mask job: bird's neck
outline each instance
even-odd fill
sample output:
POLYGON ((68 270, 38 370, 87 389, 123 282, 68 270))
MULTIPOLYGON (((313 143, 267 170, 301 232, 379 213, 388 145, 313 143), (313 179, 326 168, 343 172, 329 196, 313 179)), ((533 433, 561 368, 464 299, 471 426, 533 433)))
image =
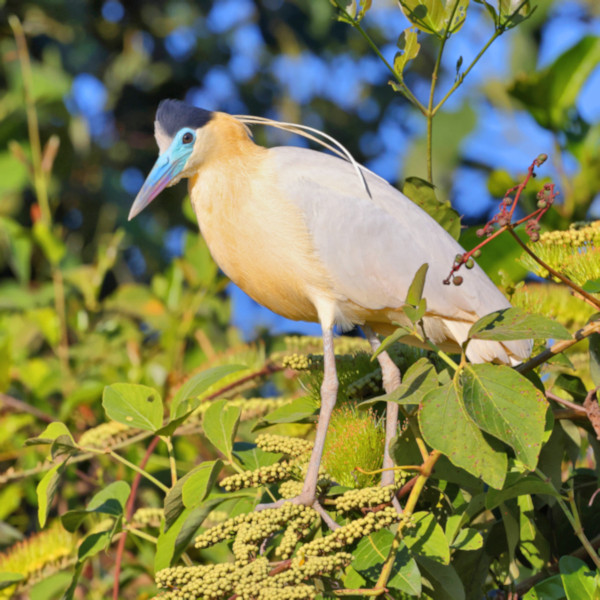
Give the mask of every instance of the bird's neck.
POLYGON ((225 113, 216 112, 210 122, 204 127, 206 139, 203 144, 206 148, 205 156, 197 174, 201 176, 203 167, 219 167, 219 163, 230 164, 233 160, 251 161, 262 156, 266 149, 257 145, 252 141, 248 127, 234 117, 225 113))

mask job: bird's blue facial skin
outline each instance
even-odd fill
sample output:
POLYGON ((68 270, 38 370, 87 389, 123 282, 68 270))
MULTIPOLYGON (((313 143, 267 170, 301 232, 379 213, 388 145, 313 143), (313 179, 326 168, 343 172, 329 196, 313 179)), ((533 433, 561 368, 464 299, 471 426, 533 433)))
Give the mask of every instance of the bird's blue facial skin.
POLYGON ((135 199, 130 210, 129 221, 138 214, 166 187, 182 172, 193 151, 196 135, 195 131, 189 128, 183 128, 177 133, 168 149, 160 155, 135 199))

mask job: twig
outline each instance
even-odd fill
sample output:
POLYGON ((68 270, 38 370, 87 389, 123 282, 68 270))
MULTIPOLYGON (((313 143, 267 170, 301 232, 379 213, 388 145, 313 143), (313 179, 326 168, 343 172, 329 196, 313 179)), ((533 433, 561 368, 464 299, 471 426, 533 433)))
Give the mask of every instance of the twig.
MULTIPOLYGON (((128 532, 125 530, 119 540, 116 552, 113 591, 113 600, 119 600, 120 575, 122 560, 128 532)), ((127 521, 130 521, 134 513, 135 501, 142 474, 137 472, 132 483, 130 494, 125 509, 125 517, 127 521)), ((148 446, 145 454, 140 463, 140 468, 144 469, 160 439, 159 437, 154 437, 148 446)))
POLYGON ((51 416, 37 408, 23 401, 6 394, 0 392, 0 403, 7 407, 20 412, 28 413, 45 422, 48 424, 56 420, 51 416))
POLYGON ((514 368, 520 373, 525 373, 533 369, 547 361, 551 358, 586 338, 595 333, 600 333, 600 319, 589 323, 575 333, 572 339, 568 340, 562 340, 556 343, 549 348, 543 351, 525 363, 523 363, 514 368))
POLYGON ((427 124, 427 180, 433 185, 432 156, 433 118, 435 114, 433 109, 435 88, 438 80, 438 74, 445 45, 450 36, 450 31, 453 19, 460 1, 456 0, 454 4, 453 8, 441 41, 431 78, 430 92, 426 116, 427 124))

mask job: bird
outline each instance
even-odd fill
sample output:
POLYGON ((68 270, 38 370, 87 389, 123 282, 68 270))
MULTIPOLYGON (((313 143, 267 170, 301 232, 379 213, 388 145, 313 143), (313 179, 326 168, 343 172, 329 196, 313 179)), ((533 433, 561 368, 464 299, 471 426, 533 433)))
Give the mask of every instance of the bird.
MULTIPOLYGON (((465 273, 461 286, 444 286, 449 261, 465 249, 434 219, 392 185, 364 167, 330 153, 295 146, 264 147, 254 142, 246 122, 258 122, 168 99, 159 103, 153 127, 160 154, 130 208, 129 221, 137 215, 165 188, 187 178, 189 195, 202 235, 215 262, 228 277, 258 303, 289 319, 319 322, 322 329, 324 374, 321 389, 321 405, 313 448, 301 493, 290 501, 309 506, 316 504, 316 486, 329 421, 336 403, 338 387, 334 347, 334 326, 344 331, 359 325, 374 350, 381 344, 378 336, 393 333, 396 323, 410 323, 402 309, 414 275, 425 262, 429 267, 423 291, 428 307, 422 322, 425 335, 443 351, 459 353, 472 324, 486 314, 512 306, 478 264, 465 273)), ((511 365, 525 360, 531 353, 531 340, 503 341, 471 340, 465 353, 471 362, 494 362, 511 365)), ((397 432, 398 404, 387 402, 382 485, 394 483, 390 442, 397 432)), ((377 355, 381 367, 385 392, 390 393, 401 383, 401 372, 385 351, 377 355)), ((409 336, 401 341, 420 346, 419 339, 409 336)))

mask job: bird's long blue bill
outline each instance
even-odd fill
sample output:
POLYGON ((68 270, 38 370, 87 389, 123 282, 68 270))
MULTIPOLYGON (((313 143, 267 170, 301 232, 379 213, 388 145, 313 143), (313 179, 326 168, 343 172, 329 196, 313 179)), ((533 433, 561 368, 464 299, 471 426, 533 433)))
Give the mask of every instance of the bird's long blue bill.
POLYGON ((131 207, 128 220, 132 219, 148 206, 153 199, 160 194, 163 189, 167 187, 182 170, 188 156, 180 157, 176 156, 173 148, 168 148, 157 160, 155 164, 137 195, 131 207))

